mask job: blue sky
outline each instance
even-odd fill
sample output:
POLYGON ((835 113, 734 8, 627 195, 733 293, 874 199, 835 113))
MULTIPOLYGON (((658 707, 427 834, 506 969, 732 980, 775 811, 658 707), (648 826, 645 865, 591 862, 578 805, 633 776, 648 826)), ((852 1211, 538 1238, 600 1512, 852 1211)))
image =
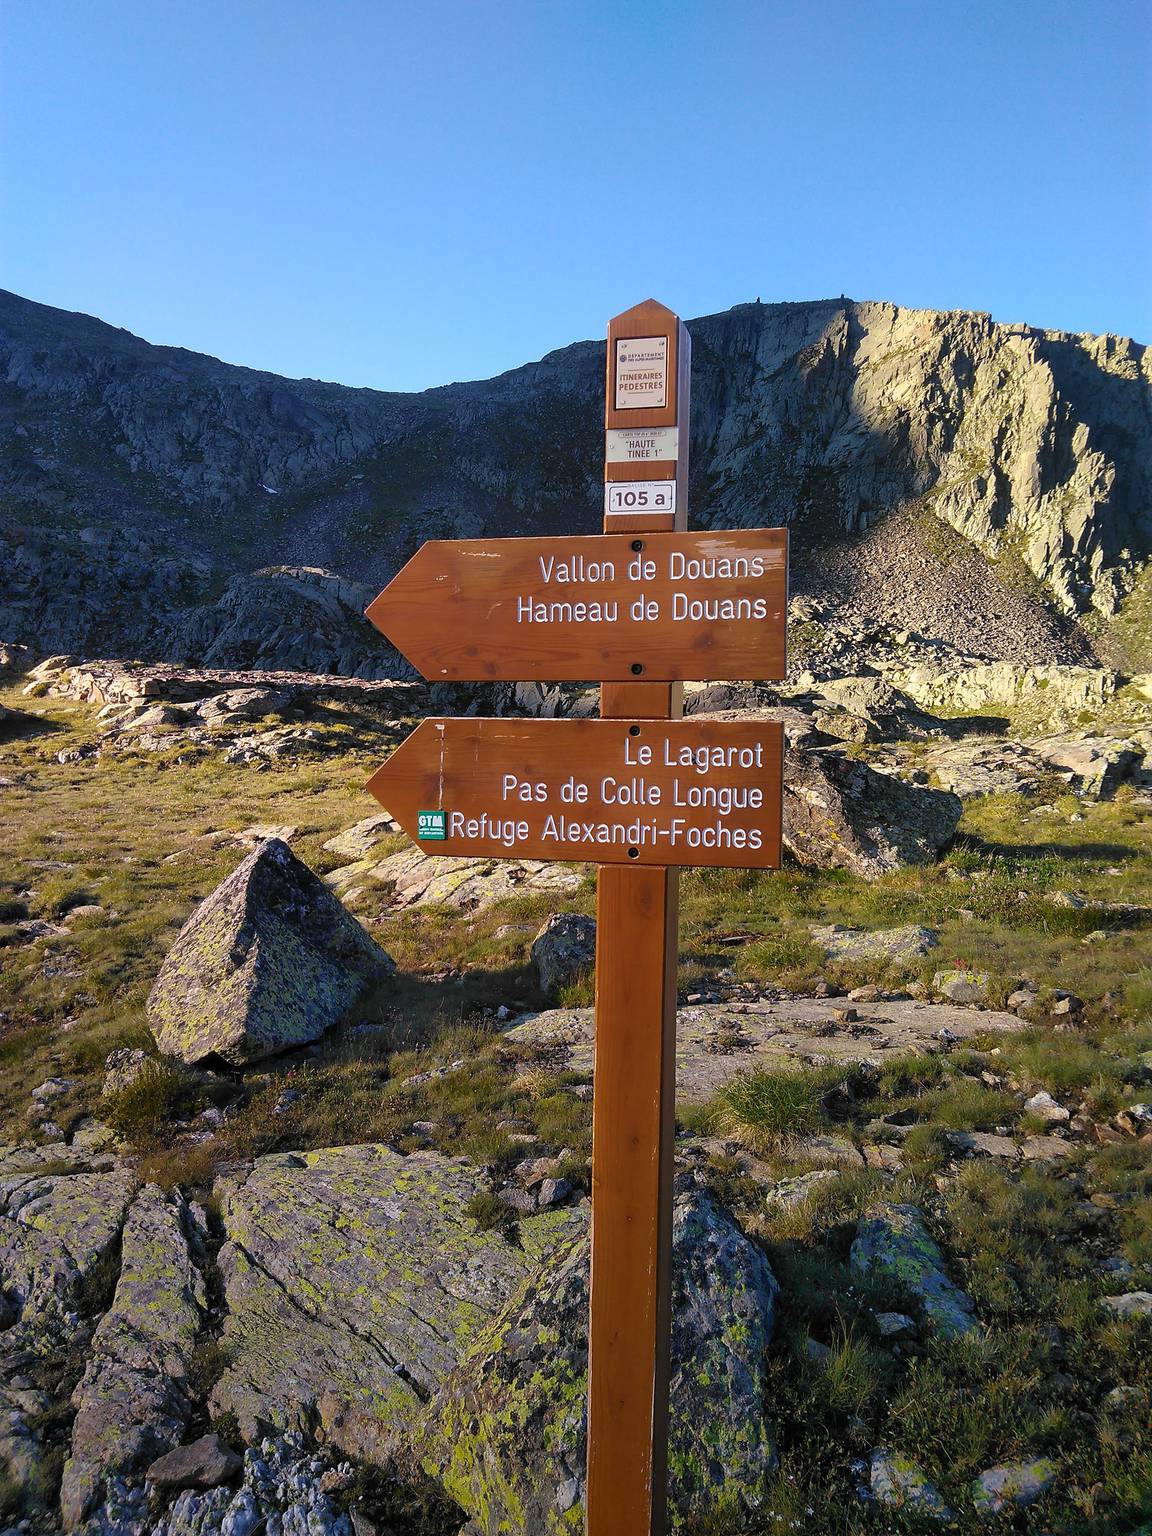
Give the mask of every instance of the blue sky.
POLYGON ((603 330, 610 315, 651 294, 689 317, 752 299, 793 300, 840 294, 917 306, 989 310, 998 319, 1066 329, 1121 332, 1152 343, 1151 11, 1145 0, 685 0, 566 3, 562 0, 100 0, 4 0, 0 7, 0 285, 55 306, 86 311, 149 338, 283 373, 400 390, 489 375, 603 330))

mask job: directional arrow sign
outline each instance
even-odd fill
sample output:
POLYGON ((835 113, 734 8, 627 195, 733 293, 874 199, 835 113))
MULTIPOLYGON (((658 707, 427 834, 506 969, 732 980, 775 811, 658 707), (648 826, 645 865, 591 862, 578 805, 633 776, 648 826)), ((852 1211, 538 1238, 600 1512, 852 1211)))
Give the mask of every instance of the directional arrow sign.
MULTIPOLYGON (((367 609, 367 616, 428 680, 692 680, 773 679, 785 676, 788 535, 784 529, 484 540, 426 542, 367 609)), ((616 495, 649 494, 643 487, 613 486, 616 495)))
POLYGON ((673 866, 780 867, 783 729, 778 722, 728 722, 693 720, 548 720, 451 718, 425 720, 374 774, 366 786, 426 854, 673 866))

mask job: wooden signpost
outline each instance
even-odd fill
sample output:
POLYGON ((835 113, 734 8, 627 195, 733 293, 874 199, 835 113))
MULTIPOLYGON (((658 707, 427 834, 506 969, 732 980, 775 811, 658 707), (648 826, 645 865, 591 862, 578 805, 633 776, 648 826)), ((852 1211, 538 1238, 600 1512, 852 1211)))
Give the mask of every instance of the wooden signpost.
POLYGON ((574 538, 436 542, 425 545, 367 610, 372 621, 429 679, 602 680, 600 720, 427 719, 372 777, 367 786, 426 853, 596 861, 598 880, 586 1529, 589 1536, 661 1536, 665 1529, 672 1193, 678 866, 778 867, 781 852, 782 730, 773 722, 718 722, 680 718, 683 680, 784 677, 788 536, 774 529, 686 534, 691 340, 674 313, 650 299, 610 322, 607 349, 604 535, 574 538))

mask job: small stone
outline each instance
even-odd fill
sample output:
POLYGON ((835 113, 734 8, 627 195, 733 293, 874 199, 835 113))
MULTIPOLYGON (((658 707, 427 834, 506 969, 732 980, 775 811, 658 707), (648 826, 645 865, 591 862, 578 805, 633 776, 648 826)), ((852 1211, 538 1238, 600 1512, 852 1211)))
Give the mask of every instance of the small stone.
POLYGON ((831 1016, 832 1020, 838 1023, 849 1023, 856 1022, 859 1017, 857 1010, 852 1007, 838 1007, 831 1010, 831 1016))
POLYGON ((144 1074, 154 1069, 156 1060, 141 1049, 123 1048, 112 1051, 105 1059, 105 1076, 101 1095, 106 1096, 128 1087, 144 1074))
POLYGON ((871 1454, 869 1470, 869 1484, 872 1497, 879 1503, 897 1509, 909 1509, 939 1520, 952 1519, 952 1513, 937 1490, 917 1464, 901 1454, 878 1448, 871 1454))
POLYGON ((1025 1109, 1031 1114, 1052 1124, 1067 1122, 1071 1117, 1070 1112, 1056 1102, 1052 1095, 1045 1090, 1041 1090, 1025 1101, 1025 1109))
POLYGON ((572 1193, 572 1184, 565 1178, 554 1179, 548 1178, 541 1183, 537 1199, 538 1208, 545 1209, 564 1204, 572 1193))
POLYGON ((563 1513, 571 1509, 577 1502, 580 1497, 581 1487, 579 1478, 573 1476, 562 1483, 557 1487, 556 1501, 557 1509, 563 1513))
POLYGON ((1033 1136, 1025 1139, 1020 1147, 1020 1154, 1027 1160, 1039 1162, 1054 1161, 1068 1157, 1072 1150, 1067 1142, 1056 1136, 1033 1136))
POLYGON ((810 1336, 805 1339, 804 1348, 805 1355, 808 1360, 816 1364, 823 1364, 832 1357, 833 1351, 828 1345, 810 1336))
POLYGON ((768 1205, 789 1209, 798 1206, 811 1197, 815 1190, 830 1181, 836 1181, 840 1176, 836 1169, 817 1169, 805 1174, 779 1181, 765 1192, 765 1201, 768 1205))
POLYGON ((54 1077, 46 1080, 31 1091, 31 1098, 40 1104, 44 1104, 67 1094, 75 1085, 75 1080, 66 1078, 54 1077))
POLYGON ((1058 998, 1052 1005, 1050 1011, 1054 1016, 1067 1016, 1080 1012, 1083 1006, 1082 1001, 1072 993, 1058 998))
POLYGON ((972 1300, 948 1277, 940 1249, 928 1231, 919 1208, 906 1204, 883 1205, 861 1218, 857 1236, 851 1247, 850 1264, 854 1277, 863 1280, 879 1277, 895 1278, 919 1303, 925 1321, 943 1338, 953 1338, 980 1329, 972 1300))
POLYGON ((1025 1011, 1035 1006, 1037 1002, 1037 995, 1035 987, 1021 987, 1010 994, 1007 999, 1007 1007, 1013 1011, 1025 1011))
POLYGON ((147 1469, 146 1480, 161 1489, 209 1489, 231 1481, 243 1468, 243 1459, 221 1441, 217 1435, 209 1434, 187 1445, 179 1447, 154 1461, 147 1469))
POLYGON ((986 1517, 996 1515, 1012 1507, 1025 1507, 1033 1503, 1053 1486, 1058 1470, 1054 1461, 1046 1457, 1031 1461, 999 1465, 982 1472, 972 1483, 971 1494, 978 1513, 986 1517))
POLYGON ((1139 1318, 1152 1317, 1152 1292, 1142 1291, 1135 1291, 1101 1299, 1101 1306, 1115 1316, 1122 1318, 1139 1318))
POLYGON ((875 1321, 882 1338, 892 1341, 914 1337, 917 1331, 915 1320, 906 1314, 898 1312, 882 1312, 875 1314, 875 1321))
POLYGON ((881 988, 873 984, 868 984, 853 989, 848 992, 847 997, 849 1002, 874 1003, 883 1000, 884 993, 881 988))
POLYGON ((1139 1103, 1127 1107, 1116 1114, 1114 1124, 1121 1130, 1132 1136, 1138 1136, 1152 1130, 1152 1104, 1139 1103))
POLYGON ((933 980, 934 990, 949 1001, 959 1004, 972 1004, 988 1002, 990 979, 989 974, 970 971, 936 971, 933 980))
POLYGON ((1020 1155, 1020 1150, 1011 1138, 986 1132, 953 1131, 946 1133, 946 1139, 953 1148, 964 1156, 995 1158, 1016 1161, 1020 1155))
POLYGON ((863 1156, 853 1143, 844 1138, 827 1135, 817 1135, 799 1140, 794 1149, 797 1158, 825 1165, 844 1166, 858 1168, 864 1166, 863 1156))

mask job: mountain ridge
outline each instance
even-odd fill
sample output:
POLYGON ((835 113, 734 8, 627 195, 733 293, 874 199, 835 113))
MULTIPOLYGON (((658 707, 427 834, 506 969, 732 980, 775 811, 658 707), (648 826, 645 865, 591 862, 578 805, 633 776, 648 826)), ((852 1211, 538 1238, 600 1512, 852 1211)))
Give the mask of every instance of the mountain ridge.
MULTIPOLYGON (((138 586, 159 561, 161 600, 186 616, 201 643, 216 621, 205 614, 232 581, 267 566, 331 569, 344 578, 379 586, 425 538, 595 531, 599 523, 603 342, 578 341, 487 380, 461 381, 410 394, 283 376, 152 343, 100 320, 0 292, 0 543, 5 639, 91 650, 93 643, 161 654, 173 631, 150 620, 138 586), (62 586, 72 617, 50 608, 62 586)), ((839 556, 896 514, 985 562, 991 583, 1028 588, 1035 603, 1069 619, 1108 620, 1140 577, 1152 546, 1152 353, 1132 340, 1000 324, 984 313, 908 310, 886 302, 839 299, 742 305, 688 322, 694 338, 692 521, 695 526, 793 525, 818 587, 818 550, 835 546, 839 556)))

